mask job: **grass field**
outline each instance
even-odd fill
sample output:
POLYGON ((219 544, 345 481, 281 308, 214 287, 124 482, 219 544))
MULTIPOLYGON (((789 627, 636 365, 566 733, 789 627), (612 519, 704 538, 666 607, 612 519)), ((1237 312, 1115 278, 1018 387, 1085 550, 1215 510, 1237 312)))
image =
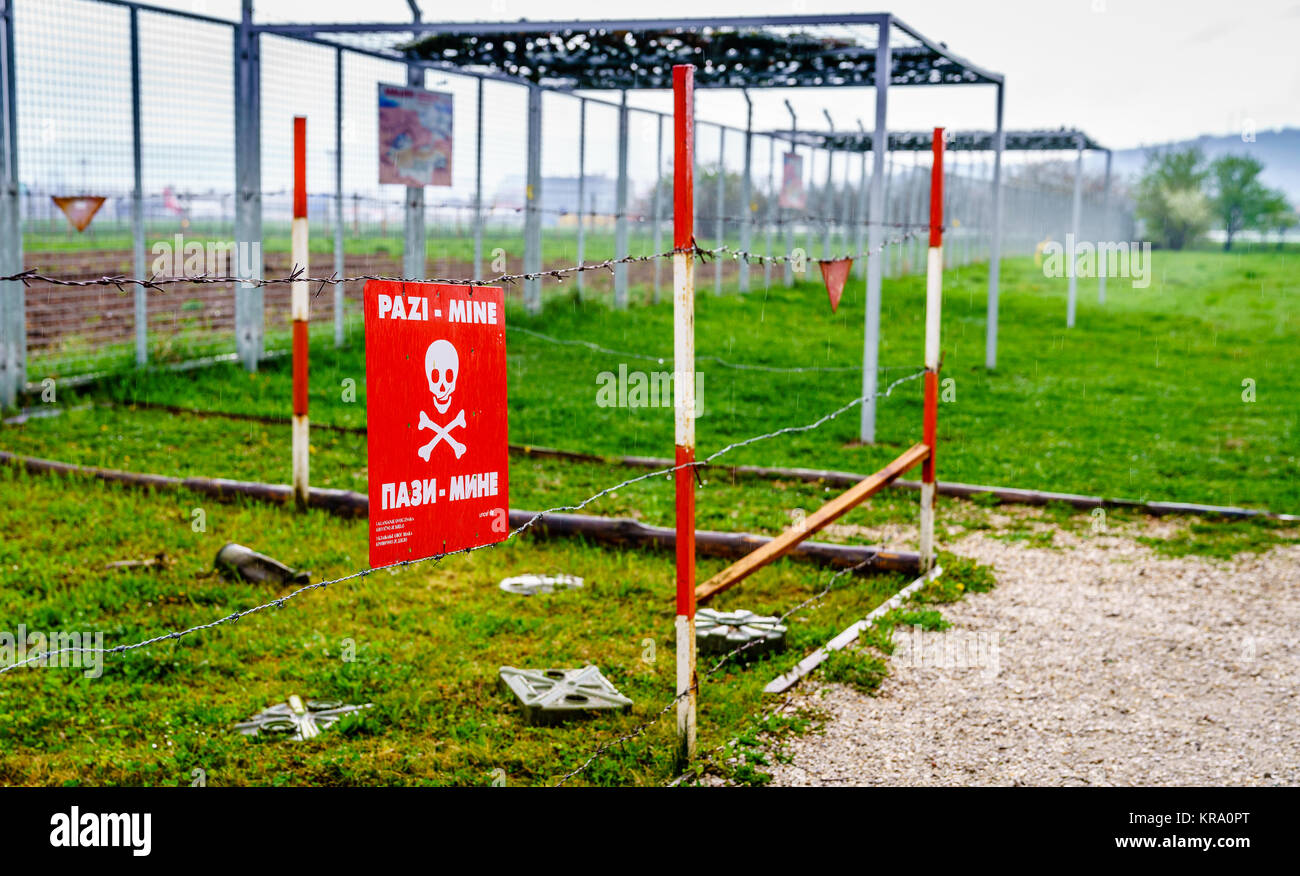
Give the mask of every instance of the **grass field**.
MULTIPOLYGON (((1066 280, 1045 279, 1028 259, 1004 263, 999 368, 993 375, 983 369, 986 272, 983 265, 949 271, 945 276, 944 375, 954 400, 940 407, 941 473, 943 479, 1131 498, 1247 505, 1285 512, 1300 511, 1299 363, 1294 354, 1300 311, 1292 254, 1156 253, 1151 288, 1137 290, 1112 280, 1106 307, 1096 304, 1095 281, 1081 281, 1078 325, 1064 328, 1066 280)), ((702 452, 782 426, 811 421, 859 395, 863 284, 853 281, 834 316, 818 283, 759 289, 746 297, 699 295, 697 332, 704 412, 697 429, 702 452), (740 364, 851 369, 787 374, 726 368, 706 356, 740 364)), ((673 421, 667 409, 596 406, 600 372, 671 370, 671 307, 668 303, 615 312, 602 304, 553 299, 541 317, 510 310, 509 325, 651 358, 647 360, 548 342, 521 331, 508 331, 511 441, 605 454, 670 455, 673 421)), ((913 382, 879 403, 877 447, 856 447, 856 410, 821 429, 737 451, 735 462, 871 471, 919 438, 920 385, 913 382)), ((287 416, 291 372, 285 360, 250 376, 231 366, 190 373, 134 375, 95 392, 98 397, 287 416)), ((364 353, 359 344, 339 351, 322 342, 312 353, 312 418, 353 427, 365 424, 364 353), (356 384, 356 401, 344 401, 344 380, 356 384)), ((915 277, 885 281, 881 385, 919 367, 924 283, 915 277)), ((55 443, 62 425, 52 419, 39 425, 55 443)), ((279 456, 277 481, 288 480, 288 453, 279 456)))
MULTIPOLYGON (((197 768, 214 784, 543 783, 582 763, 594 747, 649 720, 669 699, 672 683, 671 555, 527 538, 490 550, 358 579, 190 639, 107 659, 102 680, 85 679, 77 669, 19 670, 0 679, 0 781, 17 784, 190 783, 197 768), (632 714, 543 729, 526 726, 495 680, 498 665, 574 666, 594 661, 636 704, 632 714), (293 693, 377 704, 366 717, 304 744, 251 741, 231 734, 227 725, 293 693), (585 589, 526 600, 494 586, 505 575, 560 570, 584 576, 585 589)), ((1112 281, 1105 310, 1095 304, 1095 284, 1082 281, 1078 327, 1064 330, 1065 281, 1045 280, 1028 260, 1005 263, 1000 369, 983 373, 984 268, 952 270, 945 277, 944 372, 957 396, 940 407, 940 478, 1026 487, 1299 510, 1295 344, 1298 314, 1292 254, 1157 253, 1150 290, 1112 281), (1256 401, 1242 401, 1245 379, 1255 380, 1256 401)), ((107 646, 218 617, 283 593, 206 575, 221 543, 239 540, 320 576, 340 576, 365 566, 366 523, 171 492, 139 493, 97 483, 0 471, 0 561, 0 608, 6 629, 104 631, 107 646), (175 564, 151 570, 104 570, 105 563, 163 553, 175 564), (194 508, 205 509, 206 531, 192 527, 194 508)), ((276 361, 253 376, 225 366, 181 374, 148 373, 58 395, 63 414, 0 429, 0 449, 142 472, 288 481, 288 427, 130 407, 144 401, 221 411, 288 416, 289 363, 276 361)), ((747 297, 700 295, 697 324, 706 410, 698 425, 701 452, 772 429, 811 421, 858 395, 859 375, 850 370, 780 374, 727 368, 702 357, 773 366, 853 367, 861 355, 862 290, 855 280, 834 317, 818 285, 756 290, 747 297)), ((671 455, 671 410, 604 407, 595 404, 599 372, 672 367, 509 332, 510 440, 608 454, 671 455)), ((887 575, 841 578, 836 591, 793 616, 788 653, 723 670, 702 688, 702 748, 735 740, 753 752, 764 683, 906 583, 887 575)), ((856 446, 856 409, 818 430, 763 441, 726 457, 734 462, 871 470, 919 438, 920 385, 913 381, 879 404, 880 446, 856 446)), ((666 360, 672 349, 668 305, 614 312, 601 305, 554 298, 540 317, 509 310, 509 325, 666 360)), ((821 485, 709 476, 699 491, 699 526, 772 533, 830 496, 821 485)), ((512 507, 539 508, 575 501, 639 471, 595 464, 515 459, 511 468, 512 507)), ((359 347, 336 351, 322 342, 312 350, 312 416, 318 422, 365 425, 364 356, 359 347), (347 380, 356 381, 356 401, 343 400, 347 380)), ((657 783, 673 776, 669 717, 597 761, 579 781, 606 784, 657 783)), ((784 560, 719 598, 718 606, 780 613, 826 587, 828 571, 784 560)), ((883 363, 886 379, 910 373, 920 358, 923 282, 886 281, 883 363)), ((1295 538, 1295 532, 1261 523, 1188 522, 1181 538, 1151 541, 1157 551, 1224 556, 1295 538)), ((365 491, 363 435, 313 432, 313 484, 365 491)), ((915 522, 915 494, 887 491, 843 520, 848 532, 824 540, 867 541, 915 522)), ((584 510, 666 524, 672 521, 672 483, 654 478, 620 490, 584 510)), ((996 536, 1050 546, 1054 529, 1087 533, 1088 516, 1048 507, 996 536)), ((950 573, 926 593, 941 602, 990 585, 987 571, 945 556, 950 573)), ((980 503, 940 501, 941 542, 989 525, 980 503)), ((866 654, 831 673, 870 687, 880 667, 866 654)), ((740 781, 758 781, 762 756, 735 771, 740 781)), ((796 730, 816 715, 783 717, 774 728, 796 730)), ((1142 518, 1116 512, 1111 519, 1140 528, 1142 518)), ((701 560, 701 577, 721 568, 721 560, 701 560)), ((916 611, 905 622, 940 623, 916 611)))

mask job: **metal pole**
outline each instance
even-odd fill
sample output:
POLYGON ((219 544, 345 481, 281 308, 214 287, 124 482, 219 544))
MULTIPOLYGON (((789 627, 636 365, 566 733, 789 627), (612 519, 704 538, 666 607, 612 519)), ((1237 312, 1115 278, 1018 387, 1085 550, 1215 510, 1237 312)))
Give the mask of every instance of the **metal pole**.
MULTIPOLYGON (((860 440, 865 443, 875 443, 876 400, 879 359, 881 299, 881 255, 876 251, 884 244, 883 228, 878 222, 869 228, 869 250, 872 255, 868 261, 862 383, 862 403, 860 419, 860 440)), ((871 189, 871 216, 884 216, 884 197, 883 184, 884 158, 888 142, 888 134, 886 122, 888 89, 892 68, 890 41, 891 17, 887 16, 885 22, 878 26, 877 64, 875 74, 875 129, 873 137, 873 171, 871 189)))
MULTIPOLYGON (((141 89, 138 9, 132 5, 129 9, 132 122, 133 182, 131 209, 134 271, 137 278, 146 277, 145 244, 145 234, 143 214, 141 105, 141 89)), ((135 332, 135 360, 138 367, 145 367, 148 359, 147 313, 147 291, 142 284, 135 284, 133 288, 135 332)))
MULTIPOLYGON (((409 279, 423 279, 427 274, 426 264, 427 248, 425 226, 425 191, 423 186, 406 187, 404 226, 405 235, 403 276, 409 279)), ((423 89, 425 82, 424 69, 411 64, 408 68, 408 86, 423 89)))
MULTIPOLYGON (((865 277, 867 260, 862 254, 865 248, 865 240, 868 218, 868 185, 867 152, 864 147, 860 152, 859 209, 859 214, 856 226, 854 249, 857 256, 857 274, 859 278, 865 277)), ((857 124, 860 131, 865 135, 865 127, 859 117, 857 124)))
MULTIPOLYGON (((628 202, 629 115, 626 88, 621 93, 618 122, 618 171, 616 193, 616 238, 615 255, 616 259, 625 259, 629 254, 627 213, 628 202)), ((614 306, 621 309, 628 307, 628 267, 626 263, 619 263, 614 265, 614 306)))
POLYGON ((919 549, 922 573, 927 572, 934 566, 934 518, 936 485, 935 470, 939 377, 943 263, 942 248, 944 161, 944 128, 935 127, 933 134, 930 203, 929 246, 927 266, 923 440, 929 451, 922 464, 922 481, 920 503, 919 549))
POLYGON ((768 257, 763 264, 765 289, 771 285, 772 272, 773 241, 775 215, 778 196, 776 185, 776 138, 769 135, 769 180, 765 230, 765 255, 768 257))
MULTIPOLYGON (((0 127, 0 171, 3 175, 0 186, 0 271, 7 275, 20 273, 23 265, 19 187, 17 171, 17 118, 14 55, 14 5, 12 0, 0 0, 0 91, 0 127)), ((0 372, 0 407, 13 407, 26 379, 25 292, 21 282, 10 281, 0 284, 0 372)))
MULTIPOLYGON (((425 230, 425 192, 422 186, 406 188, 404 220, 404 245, 403 276, 409 279, 423 279, 426 275, 426 262, 427 248, 425 230)), ((423 89, 425 85, 424 69, 416 64, 407 65, 407 83, 410 87, 423 89)), ((414 22, 419 24, 423 18, 416 0, 407 0, 414 22)))
MULTIPOLYGON (((1112 152, 1108 148, 1105 153, 1105 172, 1099 238, 1098 244, 1102 241, 1110 242, 1111 229, 1110 204, 1111 177, 1112 167, 1112 152)), ((1097 267, 1099 280, 1098 295, 1099 304, 1105 305, 1106 299, 1106 283, 1108 268, 1099 261, 1097 267)))
MULTIPOLYGON (((747 89, 742 89, 742 94, 746 100, 747 108, 744 155, 744 165, 741 189, 741 211, 740 250, 745 253, 750 252, 752 239, 751 235, 752 219, 752 193, 751 189, 753 137, 752 123, 753 119, 753 105, 747 89)), ((739 273, 739 290, 742 294, 748 292, 750 287, 749 263, 743 258, 737 262, 739 273)))
MULTIPOLYGON (((540 87, 534 84, 528 84, 527 162, 527 173, 525 215, 525 240, 524 267, 525 273, 535 273, 541 270, 541 217, 540 210, 542 194, 541 160, 542 92, 540 87)), ((533 277, 524 280, 524 302, 527 310, 533 314, 541 311, 541 278, 533 277)))
MULTIPOLYGON (((663 116, 656 113, 656 167, 652 197, 653 229, 653 252, 657 254, 662 252, 662 208, 661 185, 663 174, 663 116)), ((655 258, 653 265, 654 276, 653 280, 652 301, 657 304, 660 298, 661 278, 661 259, 655 258)))
MULTIPOLYGON (((308 360, 309 352, 309 289, 306 280, 296 280, 291 287, 293 401, 292 414, 292 479, 295 502, 299 510, 305 510, 308 504, 309 484, 308 360)), ((294 174, 293 214, 291 233, 293 269, 307 277, 309 270, 309 230, 307 208, 306 169, 306 117, 294 116, 293 123, 294 174)))
POLYGON ((262 200, 260 156, 260 44, 258 35, 253 29, 253 0, 243 0, 241 20, 235 32, 236 69, 235 74, 236 212, 237 275, 244 281, 236 287, 236 340, 239 356, 248 372, 256 372, 262 354, 264 331, 263 289, 254 284, 263 278, 262 229, 262 200))
POLYGON ((1076 136, 1077 148, 1072 208, 1072 241, 1068 240, 1065 250, 1069 283, 1067 313, 1067 327, 1075 326, 1077 295, 1077 266, 1074 255, 1078 244, 1081 219, 1082 193, 1082 177, 1084 142, 1082 136, 1076 136))
POLYGON ((694 135, 694 66, 678 65, 673 67, 675 147, 674 178, 674 360, 676 544, 676 677, 678 758, 684 765, 694 757, 696 744, 696 703, 699 685, 696 670, 695 604, 695 457, 694 254, 684 251, 693 245, 694 219, 693 189, 694 135))
MULTIPOLYGON (((825 193, 825 228, 823 244, 823 258, 830 259, 832 252, 832 219, 834 212, 833 178, 834 150, 827 148, 827 167, 825 193)), ((834 134, 835 130, 832 118, 827 110, 823 109, 823 113, 828 125, 829 133, 834 134)))
MULTIPOLYGON (((334 264, 335 275, 341 277, 345 275, 345 257, 343 191, 343 118, 344 114, 343 101, 344 61, 342 49, 336 49, 335 112, 335 197, 334 264)), ((345 340, 345 311, 346 303, 344 282, 336 282, 334 286, 334 344, 336 348, 343 347, 345 340)))
MULTIPOLYGON (((794 276, 792 260, 794 245, 793 218, 792 211, 788 208, 781 209, 781 215, 785 222, 785 259, 783 263, 784 282, 787 287, 794 287, 794 276)), ((784 103, 791 118, 790 154, 797 154, 795 148, 797 128, 797 116, 790 103, 787 99, 784 103)), ((783 164, 782 175, 782 187, 785 179, 783 164)))
MULTIPOLYGON (((584 264, 585 260, 585 178, 586 116, 587 102, 586 98, 580 98, 579 151, 578 161, 577 206, 577 232, 576 259, 579 265, 584 264)), ((577 274, 576 287, 580 298, 584 289, 584 271, 577 274)))
POLYGON ((1002 159, 1005 146, 1004 113, 1004 85, 1000 82, 997 86, 996 109, 996 126, 992 178, 992 214, 990 234, 986 335, 986 368, 991 371, 995 369, 997 361, 998 303, 1002 238, 1002 220, 1004 200, 1002 181, 1002 159))
MULTIPOLYGON (((725 138, 726 130, 725 126, 719 125, 719 155, 717 169, 715 192, 715 247, 725 246, 725 138)), ((722 290, 723 259, 719 256, 714 258, 714 295, 720 295, 722 290)))
MULTIPOLYGON (((476 147, 474 226, 474 280, 483 280, 482 262, 483 258, 483 228, 484 224, 482 176, 483 170, 483 139, 484 79, 480 77, 477 82, 476 147)), ((578 289, 581 290, 581 274, 580 272, 578 289)))

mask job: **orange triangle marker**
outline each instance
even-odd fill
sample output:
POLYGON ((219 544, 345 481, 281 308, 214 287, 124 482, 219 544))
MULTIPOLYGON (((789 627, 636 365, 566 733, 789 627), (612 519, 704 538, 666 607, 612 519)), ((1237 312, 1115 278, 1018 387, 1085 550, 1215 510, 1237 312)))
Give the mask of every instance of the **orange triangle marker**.
POLYGON ((850 257, 833 260, 821 260, 819 264, 827 290, 833 313, 837 310, 853 261, 850 257))
POLYGON ((52 196, 53 201, 65 215, 72 226, 79 232, 84 231, 105 201, 106 197, 94 196, 82 196, 66 197, 52 196))

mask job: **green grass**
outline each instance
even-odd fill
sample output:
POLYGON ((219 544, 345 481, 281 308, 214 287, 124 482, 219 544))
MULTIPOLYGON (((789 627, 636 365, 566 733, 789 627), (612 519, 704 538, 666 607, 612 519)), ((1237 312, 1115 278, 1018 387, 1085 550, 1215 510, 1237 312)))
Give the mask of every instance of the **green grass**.
MULTIPOLYGON (((672 695, 672 555, 526 537, 490 550, 361 578, 195 637, 110 658, 99 681, 71 669, 19 670, 0 679, 0 781, 15 784, 187 783, 202 768, 211 784, 488 784, 502 769, 509 784, 549 784, 596 747, 652 717, 672 695), (499 665, 573 666, 594 661, 637 704, 631 713, 542 729, 528 727, 495 681, 499 665), (232 735, 229 725, 292 693, 376 703, 367 717, 309 743, 261 742, 232 735), (579 573, 589 582, 582 590, 529 599, 508 597, 495 584, 510 573, 579 573)), ((1300 508, 1296 455, 1297 313, 1292 254, 1157 253, 1152 288, 1138 291, 1113 281, 1104 311, 1082 282, 1078 327, 1064 330, 1064 281, 1046 281, 1027 260, 1005 263, 1000 370, 983 372, 984 269, 950 270, 945 278, 944 377, 955 379, 956 400, 940 407, 940 478, 1144 498, 1300 508), (1240 398, 1245 377, 1257 381, 1255 403, 1240 398)), ((30 476, 0 469, 0 551, 0 614, 33 630, 100 630, 109 646, 215 618, 282 594, 205 575, 220 544, 239 540, 319 576, 341 576, 366 565, 365 522, 172 492, 142 493, 88 481, 30 476), (104 564, 161 552, 177 561, 165 569, 108 571, 104 564), (196 506, 208 516, 205 533, 190 527, 196 506)), ((62 415, 0 428, 2 449, 74 462, 140 471, 287 482, 289 427, 131 408, 138 401, 282 417, 289 414, 290 363, 276 360, 251 376, 235 366, 127 375, 81 391, 59 387, 62 415)), ((714 297, 701 282, 697 324, 706 411, 698 426, 702 453, 774 428, 812 421, 858 394, 853 372, 783 374, 727 369, 702 357, 776 366, 852 366, 860 357, 863 289, 855 279, 833 317, 817 284, 714 297)), ((596 406, 597 375, 605 370, 672 368, 545 341, 509 332, 510 440, 606 454, 671 455, 671 411, 596 406)), ((903 578, 841 578, 843 588, 794 615, 785 653, 729 667, 704 683, 701 704, 702 749, 735 741, 734 781, 762 783, 761 734, 805 729, 807 714, 763 722, 762 685, 897 590, 903 578)), ((783 436, 730 454, 727 461, 870 471, 919 438, 920 385, 913 382, 879 405, 879 446, 856 445, 856 411, 814 431, 783 436)), ((534 318, 510 306, 508 324, 664 358, 671 352, 671 307, 634 305, 626 314, 574 300, 566 287, 534 318)), ((697 499, 700 527, 774 533, 833 494, 818 485, 707 473, 697 499)), ((511 460, 511 506, 536 509, 575 502, 642 469, 532 459, 511 460)), ((319 335, 311 353, 313 421, 365 425, 365 355, 359 344, 337 351, 319 335)), ((1087 537, 1091 516, 1051 505, 993 526, 994 504, 940 500, 941 542, 978 530, 1044 547, 1059 529, 1087 537)), ((823 588, 830 574, 804 562, 781 561, 719 598, 717 606, 778 614, 823 588)), ((652 785, 673 776, 671 717, 601 759, 581 782, 652 785)), ((1225 556, 1295 539, 1295 528, 1195 519, 1155 551, 1225 556)), ((907 278, 886 282, 882 364, 905 375, 920 359, 923 281, 907 278)), ((905 612, 896 612, 864 642, 887 655, 892 624, 943 625, 935 606, 992 586, 988 569, 945 555, 945 573, 905 612)), ((363 435, 314 431, 313 484, 364 491, 367 473, 363 435)), ((818 538, 862 543, 886 526, 915 521, 916 494, 887 490, 818 538)), ((665 525, 673 521, 671 482, 652 478, 619 490, 584 510, 665 525)), ((824 675, 871 686, 878 666, 845 657, 824 675)), ((1138 531, 1142 517, 1111 510, 1113 527, 1138 531)), ((698 574, 708 577, 724 563, 703 558, 698 574)))
MULTIPOLYGON (((80 667, 20 669, 0 681, 0 782, 7 784, 188 784, 200 768, 210 784, 489 784, 500 769, 510 784, 546 784, 582 762, 596 745, 651 718, 672 696, 671 554, 521 539, 493 549, 369 576, 313 592, 280 608, 176 642, 107 657, 101 678, 87 678, 80 667), (591 661, 637 703, 631 713, 543 728, 528 726, 495 679, 498 666, 569 667, 591 661), (360 721, 305 743, 248 739, 231 732, 230 724, 294 693, 376 704, 360 721), (502 593, 495 584, 509 574, 560 570, 583 575, 587 587, 529 599, 502 593)), ((32 476, 0 468, 0 528, 25 535, 0 544, 0 611, 33 630, 102 631, 108 646, 199 623, 286 593, 209 575, 213 555, 226 540, 254 541, 260 549, 320 576, 337 576, 365 565, 365 522, 244 503, 220 504, 181 492, 144 493, 84 480, 32 476), (105 563, 163 553, 175 563, 165 568, 108 571, 105 563), (194 508, 206 513, 206 531, 193 531, 194 508)), ((761 686, 903 585, 900 576, 841 577, 834 592, 792 616, 787 652, 729 666, 703 683, 700 703, 701 748, 711 748, 738 735, 762 708, 761 686)), ((651 785, 673 777, 670 717, 600 760, 578 783, 651 785)), ((718 599, 717 605, 778 613, 824 588, 828 573, 803 563, 787 561, 718 599)), ((701 560, 701 575, 720 569, 721 560, 701 560)))
MULTIPOLYGON (((945 274, 944 374, 956 401, 941 404, 939 474, 944 479, 1142 499, 1234 504, 1292 512, 1300 510, 1299 404, 1300 360, 1294 355, 1300 312, 1292 254, 1155 253, 1152 287, 1142 291, 1113 280, 1105 308, 1096 304, 1094 283, 1082 281, 1077 327, 1064 328, 1066 281, 1045 279, 1027 259, 1004 264, 999 369, 991 374, 983 369, 986 272, 980 265, 945 274), (1254 380, 1255 402, 1243 401, 1245 380, 1254 380)), ((835 316, 818 285, 758 289, 745 296, 699 294, 696 332, 705 409, 697 430, 701 452, 783 426, 811 421, 858 395, 860 377, 854 372, 769 373, 726 368, 702 357, 764 365, 853 367, 861 356, 862 283, 852 281, 835 316)), ((507 332, 511 441, 605 454, 669 455, 673 422, 668 409, 597 407, 596 392, 601 372, 671 370, 671 305, 636 306, 623 313, 561 294, 536 318, 510 307, 508 324, 666 360, 663 364, 550 343, 518 331, 507 332)), ((921 392, 917 381, 879 402, 877 446, 856 446, 856 410, 819 429, 746 448, 728 457, 735 462, 872 471, 919 438, 921 392)), ((132 375, 99 392, 109 398, 288 416, 290 369, 286 360, 248 377, 234 365, 191 373, 132 375)), ((312 353, 312 417, 321 422, 364 425, 364 354, 360 344, 341 350, 320 343, 312 353), (341 401, 347 379, 358 386, 356 403, 341 401)), ((924 285, 922 278, 902 278, 885 283, 881 362, 886 380, 909 373, 920 362, 924 285)))

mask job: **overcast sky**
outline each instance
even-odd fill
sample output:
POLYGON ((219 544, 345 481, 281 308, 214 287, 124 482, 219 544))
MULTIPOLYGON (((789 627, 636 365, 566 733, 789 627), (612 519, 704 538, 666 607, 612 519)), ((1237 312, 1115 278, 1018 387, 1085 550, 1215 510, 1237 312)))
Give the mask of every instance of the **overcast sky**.
MULTIPOLYGON (((465 4, 420 0, 425 20, 606 18, 890 11, 932 39, 946 42, 955 53, 1007 76, 1007 126, 1017 128, 1079 126, 1104 144, 1117 148, 1182 139, 1205 133, 1236 133, 1249 120, 1260 130, 1300 125, 1300 3, 1295 0, 1177 0, 891 0, 877 4, 851 0, 659 0, 651 5, 615 0, 486 0, 465 4)), ((952 128, 988 127, 993 113, 992 87, 900 88, 892 92, 888 119, 894 128, 926 128, 940 123, 952 128)), ((405 0, 256 0, 260 21, 407 20, 405 0)), ((871 119, 871 94, 858 90, 804 89, 793 100, 802 122, 822 124, 822 107, 829 109, 837 125, 852 127, 857 118, 871 119)), ((700 116, 723 121, 743 120, 743 101, 735 94, 702 95, 700 116)), ((787 125, 781 92, 756 96, 757 126, 787 125)), ((153 0, 163 5, 235 17, 239 0, 153 0)), ((663 107, 662 99, 644 95, 638 103, 663 107)))

